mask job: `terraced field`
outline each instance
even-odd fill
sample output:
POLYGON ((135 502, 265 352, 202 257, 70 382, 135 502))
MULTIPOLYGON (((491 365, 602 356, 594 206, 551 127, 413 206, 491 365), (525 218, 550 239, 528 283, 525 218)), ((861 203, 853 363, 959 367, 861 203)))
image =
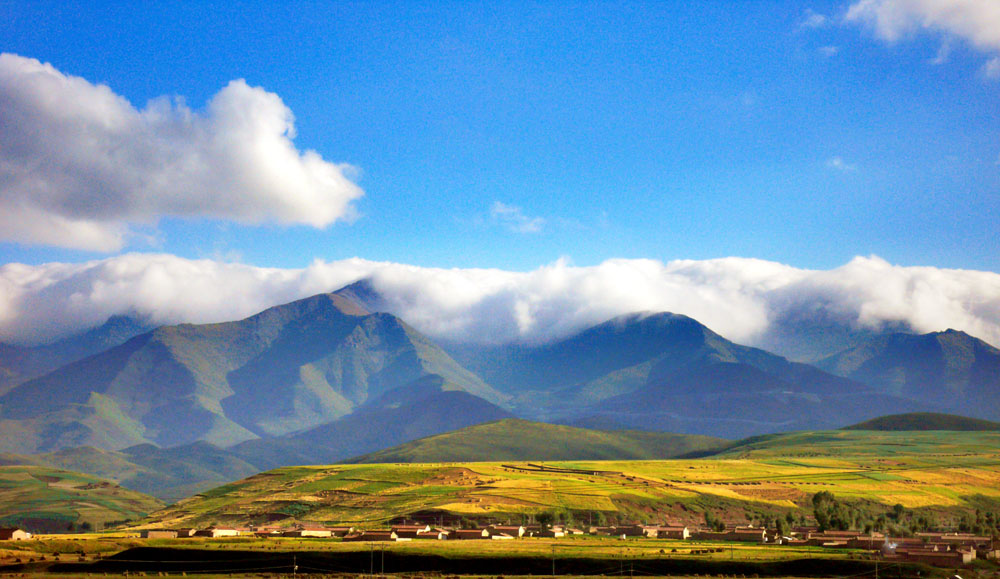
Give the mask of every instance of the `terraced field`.
POLYGON ((162 507, 163 503, 155 498, 123 488, 114 483, 91 476, 52 468, 32 466, 8 466, 0 468, 0 526, 22 526, 36 531, 59 532, 88 526, 97 529, 109 524, 138 519, 162 507))
POLYGON ((522 520, 545 511, 566 511, 583 523, 602 517, 700 522, 706 510, 718 511, 735 523, 755 514, 807 513, 812 494, 826 489, 842 500, 856 500, 890 507, 898 503, 910 509, 927 509, 956 516, 975 508, 1000 506, 1000 432, 904 432, 837 431, 791 434, 754 440, 713 457, 684 460, 644 461, 606 461, 336 465, 280 468, 202 494, 160 511, 148 522, 154 526, 177 526, 305 521, 378 525, 396 517, 430 512, 475 518, 522 520))

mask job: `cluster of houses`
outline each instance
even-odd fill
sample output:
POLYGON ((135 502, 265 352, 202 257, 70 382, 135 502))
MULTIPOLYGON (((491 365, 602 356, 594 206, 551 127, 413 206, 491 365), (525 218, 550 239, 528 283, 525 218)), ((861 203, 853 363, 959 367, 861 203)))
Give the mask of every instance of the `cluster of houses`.
POLYGON ((255 527, 246 529, 219 527, 171 530, 159 529, 142 531, 142 537, 158 538, 256 536, 260 538, 275 537, 293 537, 340 538, 344 541, 360 541, 364 542, 430 540, 512 540, 527 537, 559 538, 584 534, 623 538, 650 538, 683 540, 743 542, 762 544, 815 546, 831 548, 859 549, 877 553, 886 560, 911 561, 949 567, 966 565, 976 558, 1000 559, 1000 547, 994 547, 992 538, 958 533, 920 533, 910 538, 892 538, 879 533, 865 534, 849 531, 819 531, 815 528, 796 527, 789 537, 755 526, 734 527, 720 532, 688 528, 682 525, 639 525, 593 526, 585 528, 557 525, 491 525, 480 528, 452 528, 410 523, 394 525, 386 529, 364 530, 349 526, 336 527, 313 525, 302 525, 291 528, 255 527))

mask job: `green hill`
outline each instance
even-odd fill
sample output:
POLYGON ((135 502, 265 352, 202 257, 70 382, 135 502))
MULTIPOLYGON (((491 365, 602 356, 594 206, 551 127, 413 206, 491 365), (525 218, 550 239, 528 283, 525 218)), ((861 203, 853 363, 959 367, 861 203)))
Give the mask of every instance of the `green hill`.
POLYGON ((729 441, 705 436, 635 431, 602 431, 514 419, 505 419, 428 437, 345 461, 349 463, 417 463, 525 460, 619 460, 671 458, 692 452, 716 449, 729 441))
POLYGON ((556 511, 576 520, 669 521, 702 524, 706 510, 733 524, 779 516, 811 516, 813 494, 827 490, 844 502, 860 505, 872 517, 887 513, 898 503, 911 512, 954 520, 979 508, 991 512, 1000 510, 1000 432, 874 432, 841 430, 772 436, 743 442, 711 458, 644 461, 533 461, 408 463, 286 467, 259 474, 176 503, 151 517, 149 525, 184 526, 212 523, 237 525, 269 521, 278 524, 307 521, 378 526, 398 517, 423 517, 427 520, 466 518, 521 521, 543 512, 556 511))
POLYGON ((0 470, 0 526, 20 526, 34 532, 63 532, 90 528, 99 529, 110 525, 138 519, 162 507, 164 503, 154 498, 119 486, 109 481, 88 475, 42 466, 2 466, 0 470))
POLYGON ((936 413, 908 413, 885 416, 845 427, 846 430, 899 431, 1000 431, 1000 422, 995 422, 950 414, 936 413))
POLYGON ((188 445, 164 449, 147 444, 116 451, 103 450, 92 447, 78 447, 36 455, 0 454, 0 464, 41 466, 79 472, 116 482, 125 488, 144 493, 166 502, 172 502, 210 488, 251 475, 261 470, 230 453, 204 442, 199 442, 188 445))

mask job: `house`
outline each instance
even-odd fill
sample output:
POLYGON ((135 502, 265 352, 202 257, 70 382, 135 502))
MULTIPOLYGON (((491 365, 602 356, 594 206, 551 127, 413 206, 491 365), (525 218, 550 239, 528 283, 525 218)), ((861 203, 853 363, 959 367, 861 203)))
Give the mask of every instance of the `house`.
POLYGON ((726 539, 733 541, 750 542, 765 543, 767 540, 766 530, 762 528, 750 527, 737 527, 726 532, 726 539))
POLYGON ((658 538, 662 538, 682 540, 686 540, 690 538, 690 530, 685 526, 659 526, 657 534, 658 538))
POLYGON ((235 537, 240 535, 240 531, 234 528, 220 527, 211 527, 206 529, 202 529, 195 531, 194 536, 218 538, 223 537, 235 537))
POLYGON ((356 531, 355 527, 347 526, 338 526, 336 527, 329 527, 330 532, 332 537, 343 537, 356 531))
POLYGON ((176 530, 178 538, 188 538, 194 536, 197 530, 193 528, 182 528, 176 530))
POLYGON ((0 528, 0 540, 7 540, 14 541, 27 540, 32 538, 32 534, 19 528, 13 527, 8 528, 0 528))
POLYGON ((489 538, 489 531, 486 529, 459 529, 452 532, 448 537, 451 540, 481 540, 489 538))
POLYGON ((149 529, 147 530, 141 530, 140 537, 148 539, 157 539, 178 538, 178 531, 166 529, 149 529))
POLYGON ((489 538, 492 540, 514 540, 515 538, 514 536, 506 533, 491 533, 489 538))
POLYGON ((319 526, 303 526, 296 529, 285 531, 281 536, 290 537, 307 537, 328 538, 332 536, 331 530, 327 528, 319 526))
POLYGON ((491 534, 500 533, 510 535, 517 538, 523 537, 527 531, 526 527, 518 525, 492 525, 487 528, 491 534))
POLYGON ((942 567, 952 567, 966 565, 976 558, 976 554, 974 550, 939 551, 928 549, 897 549, 894 555, 886 558, 889 559, 899 559, 907 561, 919 562, 942 567))
POLYGON ((429 532, 432 530, 430 525, 417 525, 419 524, 411 525, 402 524, 400 525, 395 525, 391 527, 391 530, 398 533, 403 532, 410 533, 429 532))
MULTIPOLYGON (((355 541, 395 541, 400 540, 396 533, 391 530, 372 530, 368 531, 358 531, 344 536, 342 540, 346 542, 355 541)), ((406 540, 410 539, 402 539, 406 540)))

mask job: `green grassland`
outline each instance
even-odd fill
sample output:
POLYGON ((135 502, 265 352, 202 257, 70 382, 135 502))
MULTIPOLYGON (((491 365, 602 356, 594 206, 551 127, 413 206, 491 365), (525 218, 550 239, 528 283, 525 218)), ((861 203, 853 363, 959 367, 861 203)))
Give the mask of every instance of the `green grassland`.
POLYGON ((138 519, 162 507, 163 503, 156 499, 92 476, 40 466, 0 466, 0 526, 20 526, 34 531, 51 532, 84 527, 101 528, 109 524, 117 524, 138 519))
POLYGON ((602 518, 699 523, 708 509, 732 523, 742 523, 755 515, 808 514, 812 495, 826 490, 843 500, 862 502, 887 509, 898 503, 909 509, 925 509, 948 518, 984 505, 992 509, 1000 505, 1000 432, 897 432, 837 431, 798 433, 753 439, 708 458, 646 461, 580 461, 532 462, 509 462, 341 465, 289 467, 262 473, 179 502, 155 514, 146 525, 166 527, 306 521, 356 524, 372 528, 400 516, 431 511, 478 519, 522 521, 547 510, 569 512, 582 524, 602 518))
POLYGON ((636 460, 672 458, 694 452, 714 452, 730 441, 707 436, 641 431, 603 431, 515 419, 505 419, 472 426, 424 438, 345 461, 349 463, 425 463, 524 460, 562 460, 586 458, 591 460, 622 459, 636 460))

